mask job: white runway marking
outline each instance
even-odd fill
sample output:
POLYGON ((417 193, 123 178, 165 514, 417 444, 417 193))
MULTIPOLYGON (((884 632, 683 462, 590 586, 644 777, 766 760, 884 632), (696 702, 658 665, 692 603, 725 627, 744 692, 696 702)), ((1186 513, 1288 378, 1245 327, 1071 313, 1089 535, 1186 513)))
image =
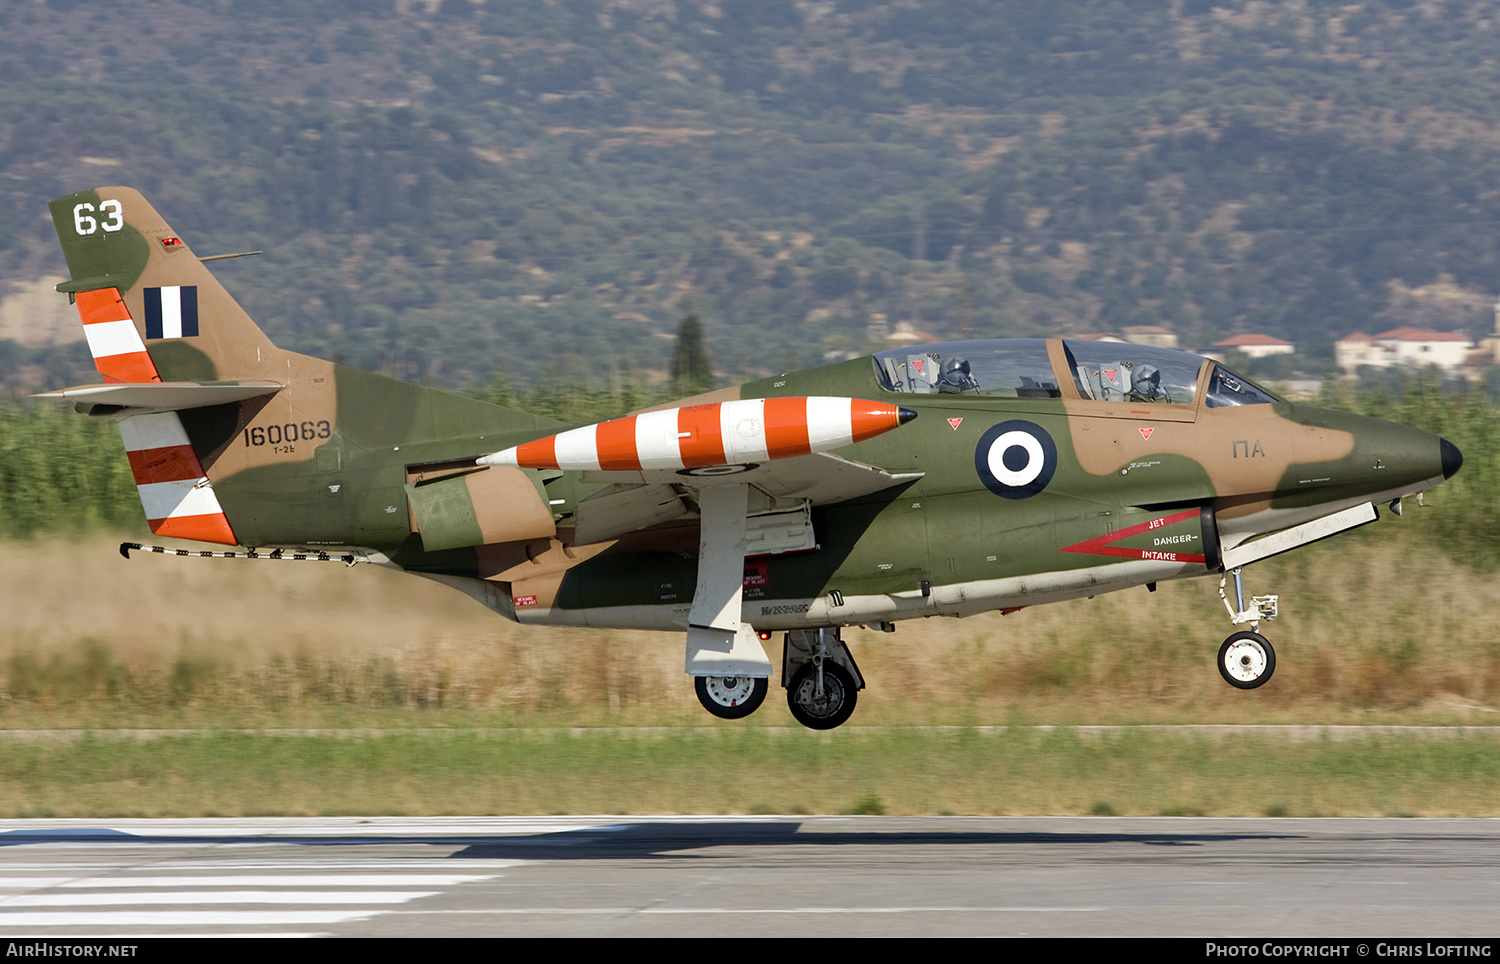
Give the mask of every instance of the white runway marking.
MULTIPOLYGON (((280 909, 243 911, 227 910, 197 911, 167 911, 31 912, 3 915, 3 926, 9 928, 67 927, 77 929, 100 929, 190 926, 194 927, 333 924, 369 918, 383 912, 378 908, 361 909, 310 911, 280 909)), ((288 936, 282 932, 265 936, 288 936)))
MULTIPOLYGON (((150 877, 96 877, 62 880, 50 886, 80 888, 259 887, 406 887, 411 886, 434 887, 452 886, 466 882, 492 879, 494 875, 423 875, 419 874, 363 875, 266 875, 150 877)), ((9 880, 21 881, 25 878, 0 878, 0 888, 25 885, 20 883, 10 884, 9 880)))
POLYGON ((517 915, 532 916, 603 915, 607 916, 644 915, 804 915, 978 913, 1098 913, 1110 909, 1105 907, 1008 905, 996 906, 946 905, 862 907, 858 908, 826 907, 739 908, 717 907, 645 907, 624 905, 612 907, 554 907, 411 910, 396 911, 392 914, 433 916, 452 915, 517 915))
POLYGON ((49 893, 21 895, 0 899, 0 925, 7 921, 6 910, 13 907, 74 907, 168 904, 176 906, 226 904, 386 904, 403 903, 434 895, 440 891, 306 891, 281 890, 259 891, 207 891, 173 890, 169 891, 135 891, 92 894, 86 893, 49 893))
POLYGON ((519 861, 484 861, 479 873, 454 874, 449 862, 415 861, 393 874, 369 873, 380 863, 367 861, 317 861, 319 873, 288 873, 292 865, 277 861, 234 861, 151 864, 152 876, 128 876, 130 865, 93 864, 77 867, 78 876, 57 876, 55 865, 50 875, 20 876, 16 872, 36 865, 9 866, 11 874, 0 878, 0 891, 27 891, 0 895, 0 935, 66 927, 71 937, 81 934, 155 936, 219 933, 218 928, 243 928, 241 936, 307 937, 320 934, 318 928, 371 919, 409 902, 441 894, 444 888, 497 879, 501 871, 519 861), (207 871, 199 874, 161 875, 163 869, 207 871), (267 873, 242 872, 264 867, 267 873), (341 868, 352 872, 328 873, 341 868))

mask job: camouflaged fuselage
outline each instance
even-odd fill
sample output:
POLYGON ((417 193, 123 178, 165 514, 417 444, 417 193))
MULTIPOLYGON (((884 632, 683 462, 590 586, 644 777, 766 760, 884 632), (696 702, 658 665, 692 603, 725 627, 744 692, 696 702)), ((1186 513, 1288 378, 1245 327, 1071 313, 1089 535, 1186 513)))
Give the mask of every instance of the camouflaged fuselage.
MULTIPOLYGON (((1434 436, 1389 422, 1272 399, 1213 405, 1217 365, 1185 354, 1139 356, 1132 373, 1100 358, 1117 351, 1131 370, 1131 346, 1092 350, 1094 362, 1079 365, 1072 342, 1036 342, 1029 375, 1001 394, 987 393, 968 365, 969 355, 1003 354, 1004 342, 929 346, 756 381, 674 405, 779 397, 838 396, 898 403, 918 414, 914 421, 831 453, 843 461, 807 462, 810 492, 839 472, 884 471, 890 485, 832 489, 829 498, 800 497, 783 473, 758 517, 769 548, 746 557, 742 620, 758 630, 855 624, 1023 606, 1217 571, 1224 551, 1247 539, 1368 502, 1384 503, 1437 484, 1458 467, 1457 450, 1434 436), (1177 385, 1161 396, 1129 385, 1165 358, 1176 367, 1177 385)), ((51 207, 73 279, 59 289, 122 305, 146 355, 162 383, 193 383, 210 392, 242 382, 270 383, 269 395, 174 409, 198 462, 179 476, 205 475, 236 541, 248 547, 358 548, 377 561, 444 580, 521 622, 670 629, 684 627, 695 591, 699 535, 692 477, 675 484, 633 484, 590 472, 478 465, 475 457, 557 432, 555 422, 282 350, 271 343, 156 212, 129 188, 105 188, 58 199, 51 207), (180 306, 163 329, 161 303, 180 306)), ((135 381, 132 348, 94 347, 108 382, 135 381)), ((143 495, 162 478, 145 447, 131 454, 143 495)), ((95 413, 140 418, 153 409, 95 405, 95 413)))

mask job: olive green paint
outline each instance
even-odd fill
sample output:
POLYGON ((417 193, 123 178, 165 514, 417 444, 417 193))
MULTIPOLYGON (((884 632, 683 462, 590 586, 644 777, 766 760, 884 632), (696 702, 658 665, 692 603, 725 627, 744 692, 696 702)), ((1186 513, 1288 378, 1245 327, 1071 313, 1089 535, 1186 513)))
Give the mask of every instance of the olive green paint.
POLYGON ((405 484, 405 492, 420 526, 423 547, 428 552, 483 544, 484 538, 464 473, 415 484, 405 484))
POLYGON ((162 381, 188 381, 207 382, 219 380, 219 374, 213 360, 199 348, 184 340, 176 339, 152 341, 147 350, 162 381))
POLYGON ((101 197, 97 190, 89 190, 55 200, 49 206, 71 276, 71 282, 58 290, 75 291, 114 286, 123 292, 133 287, 145 267, 150 254, 150 242, 127 222, 112 232, 99 225, 102 216, 99 208, 101 197), (81 204, 93 209, 84 215, 95 222, 93 232, 79 235, 75 219, 75 211, 81 204))

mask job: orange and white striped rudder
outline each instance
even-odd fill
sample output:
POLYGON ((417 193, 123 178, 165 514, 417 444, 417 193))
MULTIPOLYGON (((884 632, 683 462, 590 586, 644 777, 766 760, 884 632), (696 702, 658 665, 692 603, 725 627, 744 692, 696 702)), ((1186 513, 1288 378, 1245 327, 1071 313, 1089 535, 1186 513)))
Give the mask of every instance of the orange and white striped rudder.
POLYGON ((76 303, 89 347, 97 368, 105 382, 157 382, 161 380, 117 288, 110 287, 77 293, 76 303))
POLYGON ((155 535, 230 545, 239 544, 176 412, 166 412, 133 416, 120 420, 119 427, 149 526, 155 535))
MULTIPOLYGON (((122 417, 118 424, 148 523, 155 535, 237 546, 238 542, 176 412, 165 412, 122 417)), ((114 287, 78 292, 76 303, 95 365, 105 382, 118 383, 158 382, 162 381, 118 290, 114 287)))

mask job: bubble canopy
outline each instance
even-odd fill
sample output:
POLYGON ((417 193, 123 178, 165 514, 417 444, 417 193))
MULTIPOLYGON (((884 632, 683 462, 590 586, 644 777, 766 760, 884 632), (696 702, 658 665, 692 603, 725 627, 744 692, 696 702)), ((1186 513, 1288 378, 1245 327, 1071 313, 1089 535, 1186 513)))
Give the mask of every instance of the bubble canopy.
POLYGON ((1209 408, 1278 402, 1279 398, 1214 361, 1183 351, 1122 342, 1062 339, 1057 356, 1049 352, 1049 340, 1037 338, 948 342, 891 349, 873 355, 878 383, 889 392, 1021 398, 1064 398, 1061 385, 1071 383, 1070 397, 1096 401, 1194 405, 1203 366, 1212 365, 1204 400, 1209 408), (1053 364, 1054 356, 1062 359, 1061 366, 1053 364))

